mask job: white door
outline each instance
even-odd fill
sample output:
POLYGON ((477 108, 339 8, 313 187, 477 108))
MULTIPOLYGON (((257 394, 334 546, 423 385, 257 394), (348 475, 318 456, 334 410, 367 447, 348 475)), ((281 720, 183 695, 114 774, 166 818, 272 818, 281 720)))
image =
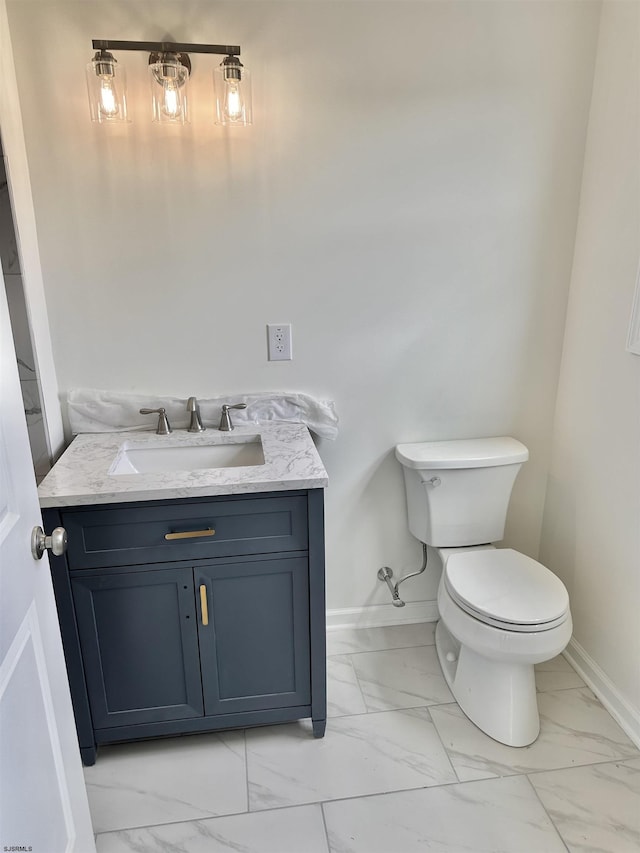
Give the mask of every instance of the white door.
POLYGON ((32 556, 30 543, 33 526, 42 525, 4 287, 0 284, 0 851, 23 850, 35 853, 90 853, 95 850, 47 555, 38 561, 32 556))

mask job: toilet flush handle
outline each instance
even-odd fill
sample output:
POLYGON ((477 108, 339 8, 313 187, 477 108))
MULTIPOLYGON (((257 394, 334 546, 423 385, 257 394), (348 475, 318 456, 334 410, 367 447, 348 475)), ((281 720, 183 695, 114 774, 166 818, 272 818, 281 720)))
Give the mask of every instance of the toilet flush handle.
POLYGON ((426 482, 435 488, 441 485, 441 478, 438 476, 433 476, 432 478, 427 481, 426 482))

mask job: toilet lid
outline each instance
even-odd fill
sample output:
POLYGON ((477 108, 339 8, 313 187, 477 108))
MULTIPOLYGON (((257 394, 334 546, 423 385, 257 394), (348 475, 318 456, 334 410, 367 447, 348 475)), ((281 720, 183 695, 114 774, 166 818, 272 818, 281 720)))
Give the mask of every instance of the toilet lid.
POLYGON ((484 622, 517 631, 547 630, 561 623, 566 619, 569 608, 568 592, 561 580, 540 563, 512 549, 487 549, 477 551, 459 552, 452 554, 447 561, 444 576, 445 585, 451 597, 467 612, 484 622))

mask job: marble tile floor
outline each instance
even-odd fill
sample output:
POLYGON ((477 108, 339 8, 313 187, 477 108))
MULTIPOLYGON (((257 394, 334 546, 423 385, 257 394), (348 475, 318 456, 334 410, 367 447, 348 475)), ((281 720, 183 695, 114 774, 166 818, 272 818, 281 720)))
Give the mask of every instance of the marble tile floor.
POLYGON ((625 853, 640 850, 640 753, 562 656, 536 668, 542 734, 531 747, 511 749, 488 738, 463 716, 442 679, 435 655, 433 624, 328 632, 329 719, 325 739, 313 739, 308 722, 105 747, 99 751, 97 764, 84 770, 99 853, 223 853, 425 853, 625 853))

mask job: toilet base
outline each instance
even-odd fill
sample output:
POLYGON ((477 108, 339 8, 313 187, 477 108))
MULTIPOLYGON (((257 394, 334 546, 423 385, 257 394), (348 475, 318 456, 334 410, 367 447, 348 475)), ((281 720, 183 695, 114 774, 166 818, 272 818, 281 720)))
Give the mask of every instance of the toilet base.
POLYGON ((501 660, 492 660, 460 644, 440 619, 436 628, 436 648, 441 668, 446 681, 458 704, 465 714, 475 725, 492 738, 509 746, 520 747, 529 745, 537 738, 540 728, 535 681, 534 665, 530 663, 518 663, 501 660))

